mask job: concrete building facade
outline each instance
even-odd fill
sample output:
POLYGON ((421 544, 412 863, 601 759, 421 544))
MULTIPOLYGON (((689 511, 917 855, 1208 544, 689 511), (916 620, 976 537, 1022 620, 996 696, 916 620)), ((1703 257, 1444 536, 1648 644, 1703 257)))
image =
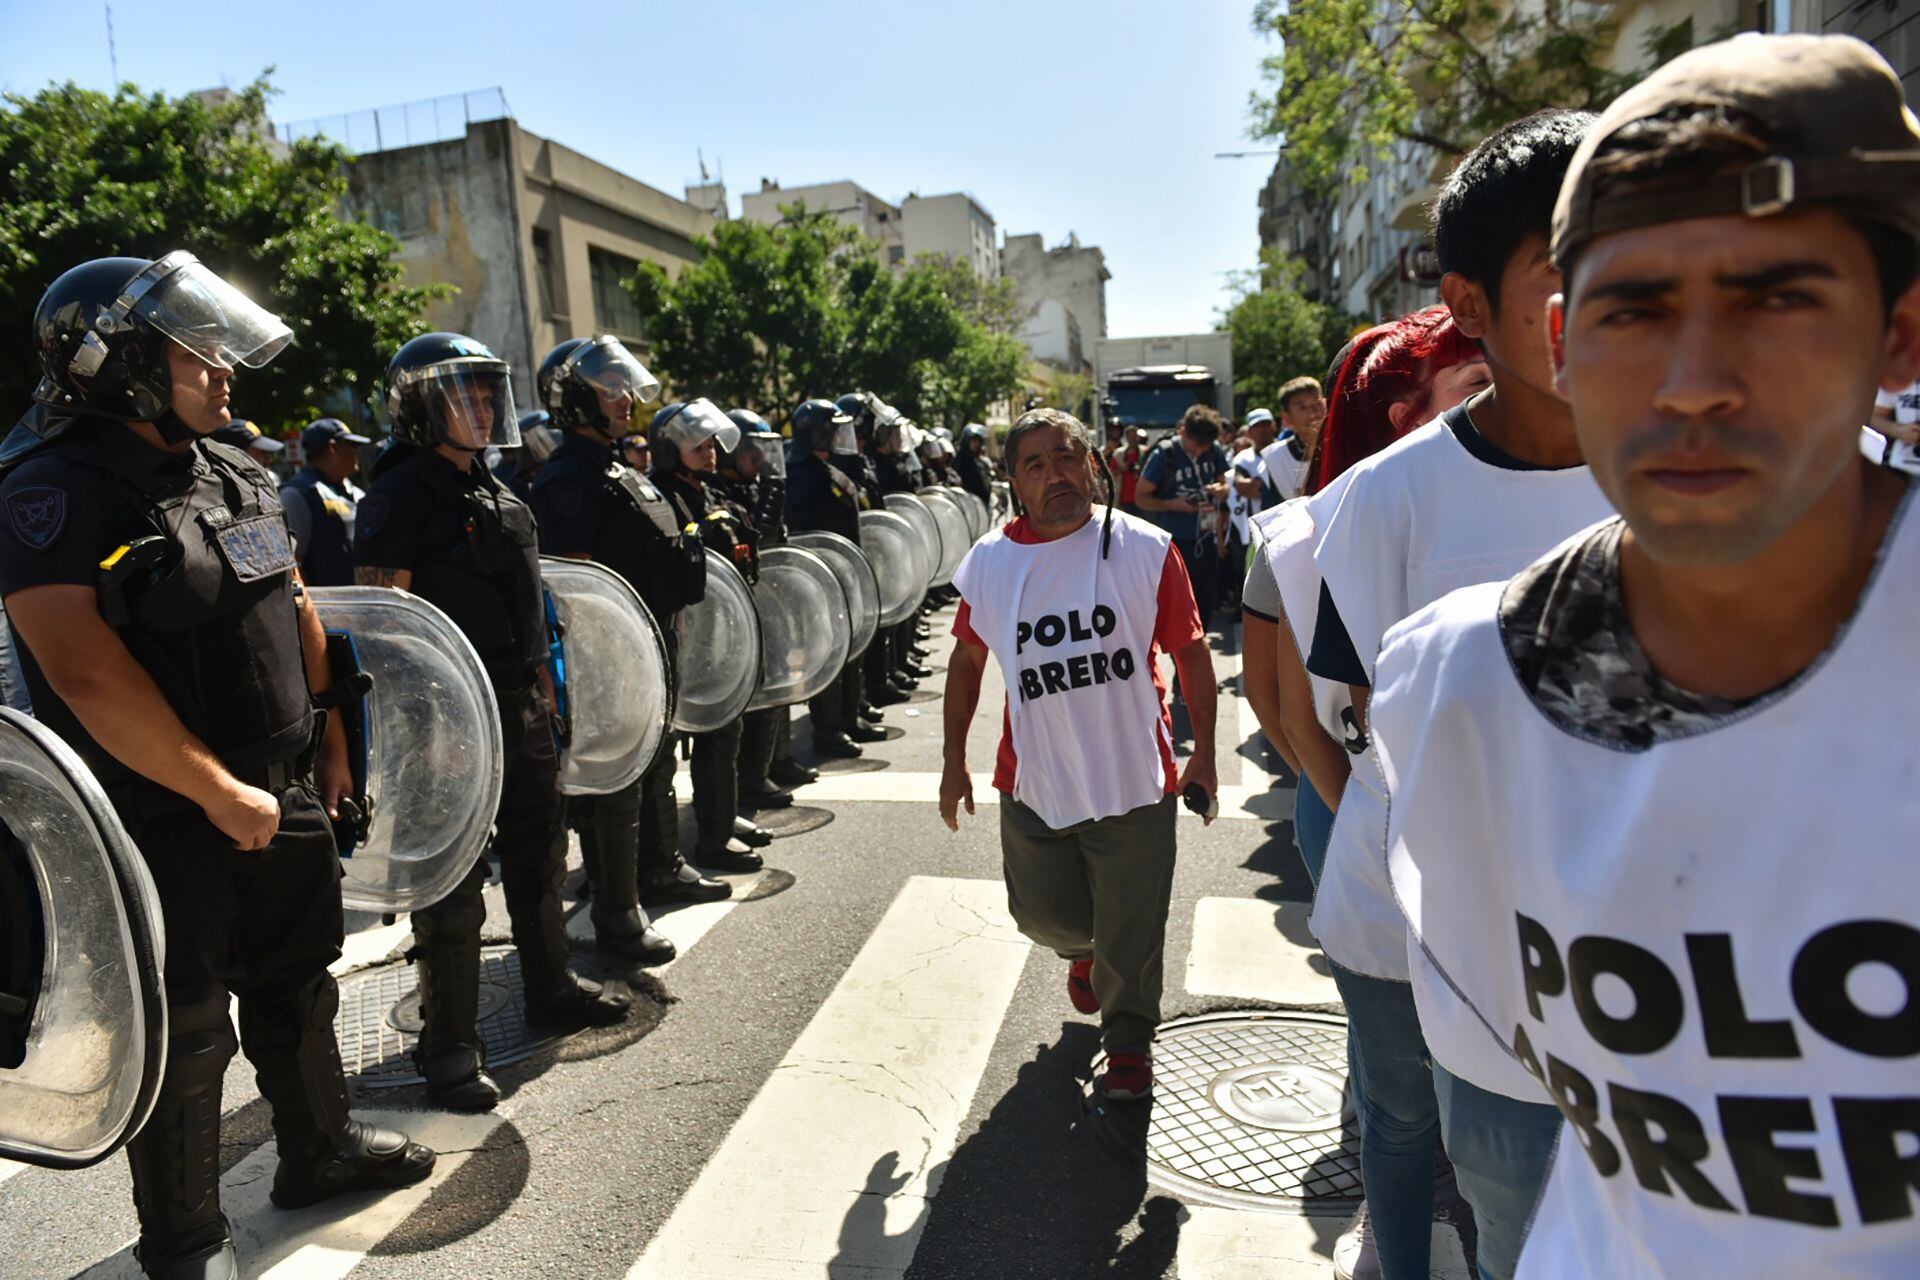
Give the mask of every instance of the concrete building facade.
POLYGON ((1001 276, 996 224, 991 215, 970 194, 958 192, 933 196, 909 195, 900 205, 904 257, 909 263, 922 256, 944 256, 970 265, 982 280, 993 281, 1001 276))
POLYGON ((811 210, 827 212, 878 244, 882 262, 898 269, 920 256, 941 255, 969 264, 983 280, 998 279, 1000 268, 996 226, 991 216, 970 194, 958 193, 925 197, 912 194, 896 205, 849 180, 786 187, 764 178, 760 189, 742 195, 742 217, 747 220, 773 225, 782 219, 781 207, 799 203, 811 210))
POLYGON ((531 401, 533 372, 548 350, 566 337, 610 332, 641 351, 648 345, 643 321, 621 283, 644 261, 658 263, 672 273, 699 259, 695 240, 712 232, 717 214, 666 193, 502 118, 469 123, 462 138, 361 154, 349 169, 348 210, 400 239, 402 263, 410 283, 451 283, 458 292, 433 304, 426 319, 435 327, 462 332, 486 342, 513 365, 523 410, 531 401))
POLYGON ((849 180, 786 187, 763 177, 759 190, 742 193, 742 219, 774 226, 783 219, 782 207, 799 204, 814 212, 826 212, 880 246, 880 260, 891 266, 902 266, 907 258, 902 235, 903 213, 900 208, 849 180))
POLYGON ((1034 358, 1075 373, 1088 370, 1094 340, 1107 336, 1105 286, 1110 277, 1101 248, 1083 245, 1072 233, 1064 243, 1048 249, 1039 234, 1008 235, 1000 251, 1000 275, 1016 282, 1020 304, 1028 320, 1020 336, 1034 358))

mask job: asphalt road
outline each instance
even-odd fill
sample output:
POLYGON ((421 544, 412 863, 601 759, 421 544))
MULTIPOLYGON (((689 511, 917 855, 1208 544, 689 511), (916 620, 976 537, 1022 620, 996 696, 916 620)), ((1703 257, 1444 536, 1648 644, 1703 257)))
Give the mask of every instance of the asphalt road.
MULTIPOLYGON (((1093 1140, 1082 1103, 1098 1044, 1095 1023, 1071 1011, 1058 958, 996 934, 985 965, 933 956, 934 971, 891 962, 877 931, 894 907, 927 890, 992 898, 999 871, 997 808, 984 803, 951 834, 936 815, 941 673, 911 702, 888 710, 891 738, 803 795, 802 804, 832 811, 829 823, 771 846, 767 873, 741 882, 743 902, 697 921, 666 916, 662 925, 692 944, 664 975, 641 984, 633 1023, 571 1040, 497 1072, 507 1096, 495 1118, 451 1122, 417 1114, 407 1122, 438 1128, 446 1169, 414 1204, 340 1203, 290 1216, 259 1207, 258 1179, 271 1171, 270 1128, 242 1058, 229 1075, 223 1145, 227 1192, 249 1275, 399 1277, 558 1275, 621 1278, 638 1264, 685 1201, 675 1241, 738 1241, 779 1204, 820 1194, 827 1164, 863 1132, 889 1104, 876 1096, 868 1115, 832 1082, 780 1070, 807 1046, 866 1034, 840 1015, 872 992, 942 1011, 945 991, 994 986, 994 1009, 971 1024, 967 1008, 923 1068, 946 1083, 952 1117, 928 1119, 924 1151, 872 1150, 869 1184, 846 1191, 844 1213, 822 1215, 823 1264, 658 1266, 645 1274, 908 1276, 920 1280, 1175 1276, 1190 1210, 1093 1140), (752 1142, 786 1122, 792 1135, 755 1148, 752 1142)), ((1273 1002, 1193 994, 1184 985, 1197 903, 1209 898, 1301 903, 1310 891, 1291 838, 1291 786, 1269 773, 1237 698, 1221 700, 1222 773, 1242 811, 1207 826, 1184 812, 1167 947, 1166 1018, 1273 1002)), ((0 1276, 130 1275, 125 1249, 136 1231, 123 1161, 72 1174, 0 1168, 0 1276)), ((984 794, 1000 720, 998 678, 993 673, 969 742, 978 790, 984 794)), ((416 1089, 358 1091, 359 1104, 386 1110, 424 1105, 416 1089)), ((360 934, 360 956, 385 954, 405 928, 360 934)), ((945 614, 934 618, 937 668, 950 644, 945 614)), ((1323 1253, 1341 1222, 1316 1218, 1317 1252, 1323 1253)), ((1215 642, 1222 679, 1238 669, 1227 641, 1215 642)), ((1257 1274, 1192 1264, 1193 1275, 1257 1274)), ((810 731, 799 716, 794 737, 804 757, 810 731)), ((496 899, 489 927, 505 931, 496 899)))

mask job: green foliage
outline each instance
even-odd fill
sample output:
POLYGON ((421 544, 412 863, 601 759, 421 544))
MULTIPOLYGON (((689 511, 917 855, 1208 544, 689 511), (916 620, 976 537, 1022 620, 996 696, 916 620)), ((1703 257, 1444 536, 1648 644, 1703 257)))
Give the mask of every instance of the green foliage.
POLYGON ((1322 378, 1333 357, 1360 323, 1325 304, 1306 298, 1297 288, 1299 264, 1285 261, 1274 251, 1267 252, 1261 270, 1238 273, 1231 284, 1234 300, 1223 314, 1224 327, 1232 334, 1236 400, 1251 408, 1263 406, 1278 410, 1278 389, 1290 379, 1304 375, 1322 378))
POLYGON ((658 264, 645 264, 627 284, 654 340, 652 364, 683 393, 707 396, 726 405, 752 407, 778 422, 802 399, 871 390, 923 424, 959 427, 1017 386, 1026 351, 1013 335, 1019 309, 1011 282, 983 283, 966 266, 940 258, 921 259, 898 273, 882 266, 873 245, 828 214, 790 205, 778 226, 736 220, 722 223, 701 245, 702 259, 671 277, 658 264))
MULTIPOLYGON (((419 319, 429 300, 445 290, 403 287, 392 236, 339 214, 348 156, 336 145, 304 140, 278 159, 261 139, 270 84, 264 77, 223 105, 144 94, 128 84, 111 96, 66 83, 29 96, 7 95, 0 110, 0 334, 21 351, 30 334, 32 313, 46 285, 72 265, 100 256, 154 257, 186 248, 287 322, 295 342, 264 370, 242 370, 234 380, 234 411, 272 430, 305 424, 320 403, 343 391, 362 404, 394 349, 423 328, 419 319)), ((36 361, 0 361, 0 399, 23 408, 39 375, 36 361)))
MULTIPOLYGON (((1337 185, 1343 173, 1364 182, 1369 161, 1385 157, 1396 140, 1420 143, 1446 156, 1459 156, 1501 125, 1545 107, 1600 109, 1651 67, 1621 75, 1609 69, 1619 30, 1615 6, 1584 4, 1502 4, 1489 0, 1256 0, 1254 27, 1281 40, 1283 50, 1263 60, 1265 88, 1252 96, 1252 131, 1257 138, 1283 140, 1294 173, 1303 186, 1322 195, 1337 185)), ((1665 30, 1650 38, 1647 53, 1656 61, 1665 30)))

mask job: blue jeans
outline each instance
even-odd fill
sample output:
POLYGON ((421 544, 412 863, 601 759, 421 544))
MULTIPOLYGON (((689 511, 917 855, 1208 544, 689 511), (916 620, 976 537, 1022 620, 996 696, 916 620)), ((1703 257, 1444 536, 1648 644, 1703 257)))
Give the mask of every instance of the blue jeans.
POLYGON ((1409 984, 1364 976, 1335 965, 1332 973, 1346 1008, 1356 1108, 1360 1120, 1363 1181, 1380 1261, 1386 1280, 1425 1280, 1429 1273, 1435 1182, 1435 1143, 1439 1133, 1439 1110, 1434 1094, 1433 1072, 1409 984))
POLYGON ((1326 859, 1334 814, 1302 771, 1297 778, 1294 830, 1297 844, 1312 885, 1317 888, 1326 859))
POLYGON ((1438 1100, 1444 1147, 1452 1161, 1460 1191, 1474 1212, 1478 1236, 1477 1257, 1481 1280, 1511 1280, 1560 1134, 1562 1115, 1555 1106, 1521 1101, 1482 1089, 1454 1075, 1437 1062, 1433 1064, 1433 1091, 1438 1100))

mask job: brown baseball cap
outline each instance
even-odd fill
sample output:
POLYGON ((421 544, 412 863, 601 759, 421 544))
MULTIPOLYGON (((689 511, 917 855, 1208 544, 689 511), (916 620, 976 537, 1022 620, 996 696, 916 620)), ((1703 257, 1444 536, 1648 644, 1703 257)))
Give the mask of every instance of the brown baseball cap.
POLYGON ((1906 106, 1901 84, 1889 65, 1871 46, 1851 36, 1749 34, 1697 48, 1665 64, 1610 105, 1583 141, 1563 182, 1552 226, 1552 253, 1561 264, 1595 237, 1632 228, 1694 218, 1741 215, 1760 217, 1815 205, 1888 224, 1920 239, 1920 123, 1906 106), (1776 152, 1741 171, 1660 181, 1596 180, 1589 163, 1604 144, 1629 125, 1677 109, 1717 107, 1746 114, 1770 133, 1776 152))

